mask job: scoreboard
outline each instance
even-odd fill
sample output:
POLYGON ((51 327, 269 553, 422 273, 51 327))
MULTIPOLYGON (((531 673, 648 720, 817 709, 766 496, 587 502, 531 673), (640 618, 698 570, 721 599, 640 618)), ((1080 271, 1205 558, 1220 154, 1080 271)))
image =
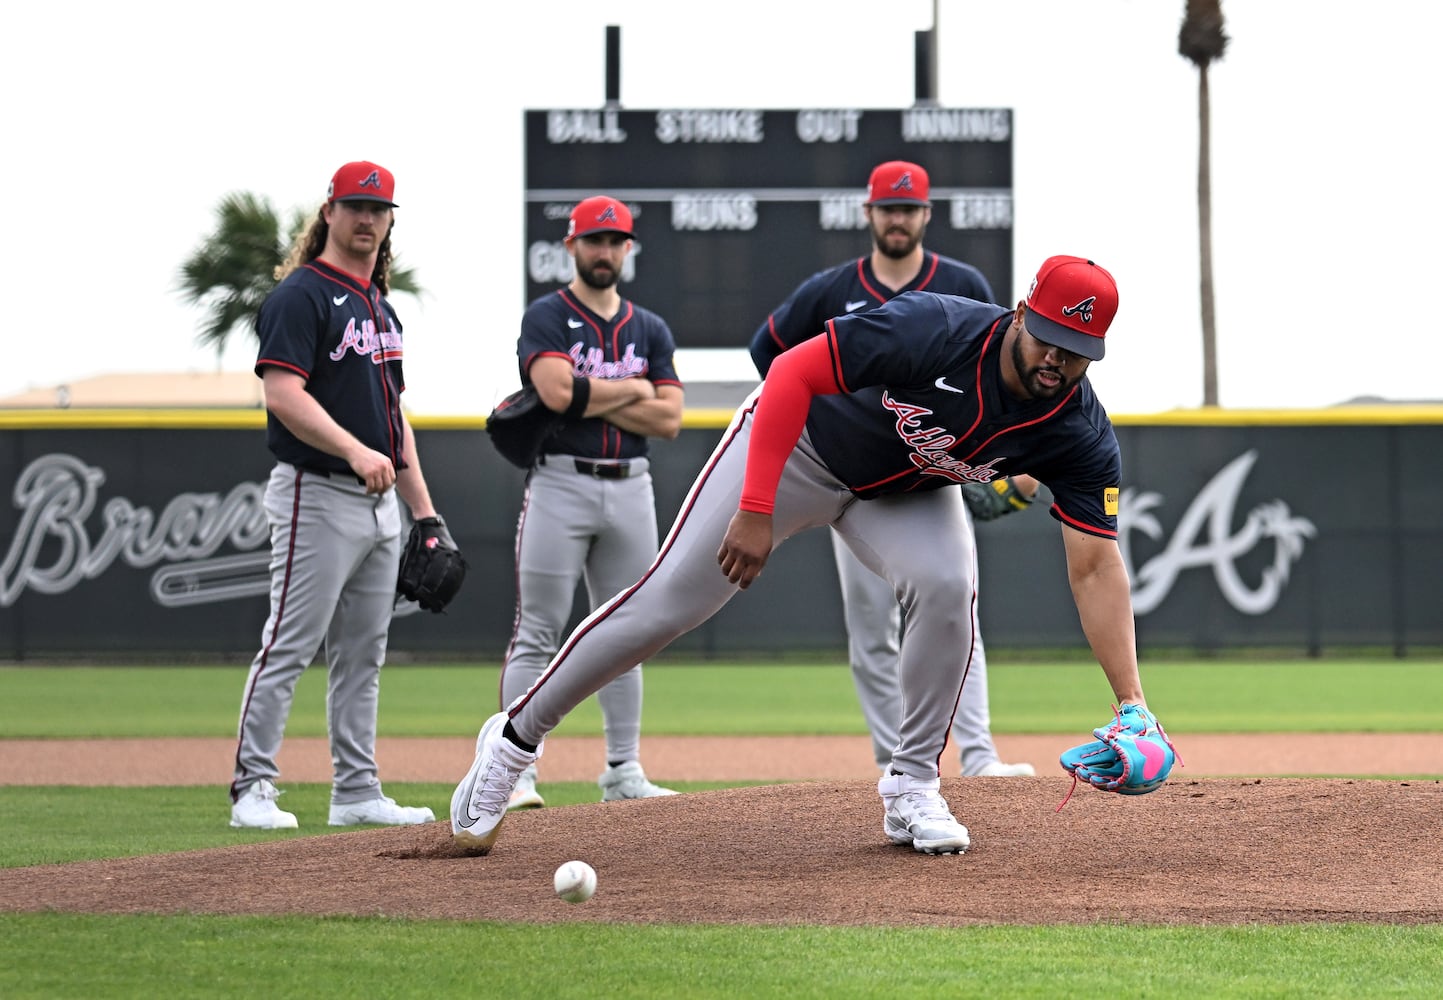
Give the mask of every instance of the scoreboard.
POLYGON ((870 253, 872 245, 862 210, 869 173, 880 162, 899 159, 918 163, 929 172, 933 207, 924 246, 979 267, 1005 305, 1013 287, 1012 112, 1008 109, 917 108, 892 110, 802 109, 533 110, 525 112, 526 302, 571 280, 571 263, 563 241, 571 207, 585 197, 604 193, 626 202, 634 214, 635 244, 622 273, 621 294, 665 317, 681 348, 745 347, 761 322, 801 281, 821 269, 870 253))

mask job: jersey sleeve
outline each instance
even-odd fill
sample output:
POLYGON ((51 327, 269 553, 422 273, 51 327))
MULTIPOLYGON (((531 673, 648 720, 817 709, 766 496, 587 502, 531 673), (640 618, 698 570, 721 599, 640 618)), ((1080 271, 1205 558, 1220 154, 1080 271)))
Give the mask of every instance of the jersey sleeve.
POLYGON ((1046 484, 1054 499, 1048 511, 1051 516, 1065 525, 1090 534, 1113 539, 1118 537, 1118 507, 1121 477, 1121 450, 1110 422, 1104 418, 1100 424, 1094 424, 1092 439, 1077 441, 1065 457, 1065 462, 1050 461, 1028 471, 1046 484))
POLYGON ((523 314, 517 344, 518 365, 523 384, 527 383, 529 369, 537 358, 546 355, 570 358, 569 346, 562 335, 564 306, 560 297, 553 293, 531 303, 523 314))
POLYGON ((654 385, 674 385, 682 388, 683 384, 675 369, 675 338, 667 322, 655 313, 648 313, 651 319, 651 332, 649 336, 648 365, 648 377, 654 385))
POLYGON ((751 357, 760 375, 765 379, 771 365, 780 354, 820 333, 829 314, 822 307, 827 281, 832 271, 823 271, 813 275, 799 286, 788 298, 771 313, 754 334, 749 347, 751 357))
POLYGON ((262 377, 266 368, 274 367, 289 371, 309 380, 316 362, 320 336, 326 328, 326 314, 317 297, 298 282, 283 282, 264 301, 257 317, 258 351, 254 372, 262 377))

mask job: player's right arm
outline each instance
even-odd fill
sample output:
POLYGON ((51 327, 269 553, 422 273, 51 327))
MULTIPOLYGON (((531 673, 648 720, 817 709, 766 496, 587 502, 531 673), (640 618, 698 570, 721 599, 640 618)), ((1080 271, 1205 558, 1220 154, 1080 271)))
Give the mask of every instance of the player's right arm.
POLYGON ((771 368, 757 403, 748 449, 747 464, 739 508, 730 523, 716 559, 729 581, 745 590, 761 572, 772 550, 772 514, 782 470, 802 434, 813 397, 844 391, 834 375, 828 338, 822 334, 782 354, 771 368))
POLYGON ((268 364, 262 374, 266 408, 297 438, 310 446, 344 459, 358 478, 365 482, 368 493, 382 494, 396 482, 396 472, 390 459, 360 442, 353 434, 341 427, 306 389, 306 380, 300 374, 268 364))

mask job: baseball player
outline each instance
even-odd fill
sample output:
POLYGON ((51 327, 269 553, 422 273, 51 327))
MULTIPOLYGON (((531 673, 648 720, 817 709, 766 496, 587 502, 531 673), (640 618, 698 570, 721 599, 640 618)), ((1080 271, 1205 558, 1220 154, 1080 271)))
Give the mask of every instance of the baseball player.
POLYGON ((398 494, 416 520, 437 516, 417 459, 414 434, 399 404, 404 384, 402 327, 388 300, 395 181, 390 171, 371 162, 347 162, 334 173, 327 200, 276 276, 283 279, 264 302, 258 316, 259 351, 255 369, 265 388, 268 445, 277 459, 263 498, 272 535, 270 613, 242 695, 231 797, 231 827, 296 828, 296 816, 277 807, 277 759, 297 680, 324 644, 328 672, 327 717, 333 768, 329 825, 416 824, 435 819, 430 808, 400 806, 384 795, 375 758, 379 680, 395 598, 403 529, 398 494))
POLYGON ((964 852, 971 839, 940 793, 939 764, 969 664, 976 610, 974 538, 958 484, 989 481, 1026 467, 1050 486, 1081 626, 1119 702, 1144 707, 1127 574, 1116 537, 1121 455, 1112 426, 1085 373, 1100 357, 1119 298, 1110 273, 1084 258, 1057 256, 1043 261, 1027 297, 1012 309, 927 291, 905 292, 877 308, 829 318, 822 333, 778 356, 760 387, 743 403, 695 482, 652 567, 574 630, 541 678, 520 699, 482 725, 472 766, 452 794, 453 839, 463 851, 486 852, 498 837, 509 794, 527 766, 542 754, 544 737, 587 695, 711 616, 756 579, 776 545, 808 528, 832 526, 867 568, 888 580, 903 605, 905 625, 899 674, 904 711, 888 772, 879 782, 886 838, 925 853, 964 852))
MULTIPOLYGON (((680 430, 684 391, 673 366, 674 339, 664 319, 620 296, 616 283, 633 244, 633 218, 624 202, 600 195, 581 201, 571 212, 565 243, 574 263, 574 276, 567 286, 532 302, 523 315, 517 347, 522 384, 534 385, 544 405, 567 416, 528 474, 516 539, 518 595, 514 629, 501 672, 501 706, 517 701, 537 680, 560 645, 579 579, 585 582, 591 608, 640 579, 657 554, 658 532, 648 457, 649 437, 675 438, 680 430)), ((603 716, 607 764, 598 781, 604 802, 676 794, 649 781, 639 761, 643 684, 639 659, 606 683, 597 694, 603 716)), ((509 809, 542 806, 534 764, 528 767, 509 797, 509 809)))
MULTIPOLYGON (((930 180, 924 167, 904 160, 880 163, 871 173, 864 213, 874 242, 871 254, 812 275, 770 314, 751 339, 750 353, 763 379, 777 355, 819 333, 828 318, 873 308, 906 291, 927 290, 993 302, 993 291, 976 267, 923 249, 922 239, 931 217, 930 180)), ((898 680, 901 608, 887 581, 866 568, 835 529, 831 533, 842 594, 852 676, 872 739, 876 764, 885 772, 897 742, 902 706, 898 680)), ((952 737, 960 749, 961 772, 967 776, 1014 776, 1035 774, 1031 764, 1001 762, 991 734, 985 654, 979 629, 974 634, 967 678, 953 723, 952 737)), ((1036 494, 1037 482, 1019 473, 1010 478, 1024 499, 1036 494)))

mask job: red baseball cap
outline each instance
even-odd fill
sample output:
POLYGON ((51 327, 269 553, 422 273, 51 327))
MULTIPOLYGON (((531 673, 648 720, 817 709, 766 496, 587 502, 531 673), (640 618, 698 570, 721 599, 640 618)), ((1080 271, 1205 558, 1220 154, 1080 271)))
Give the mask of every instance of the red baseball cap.
POLYGON ((917 164, 905 161, 887 161, 875 167, 870 178, 867 205, 884 205, 903 204, 930 205, 930 181, 926 170, 917 164))
POLYGON ((617 232, 629 238, 634 238, 632 213, 624 203, 608 196, 593 196, 578 203, 572 210, 565 239, 569 242, 572 238, 603 232, 617 232))
POLYGON ((370 161, 356 161, 345 164, 335 172, 328 190, 328 202, 344 202, 367 201, 378 202, 398 208, 393 200, 394 190, 394 177, 390 171, 370 161))
POLYGON ((1026 298, 1025 328, 1040 341, 1072 352, 1090 360, 1102 360, 1105 352, 1104 336, 1118 309, 1118 294, 1115 280, 1109 272, 1091 260, 1072 256, 1053 256, 1044 261, 1033 282, 1026 298))

